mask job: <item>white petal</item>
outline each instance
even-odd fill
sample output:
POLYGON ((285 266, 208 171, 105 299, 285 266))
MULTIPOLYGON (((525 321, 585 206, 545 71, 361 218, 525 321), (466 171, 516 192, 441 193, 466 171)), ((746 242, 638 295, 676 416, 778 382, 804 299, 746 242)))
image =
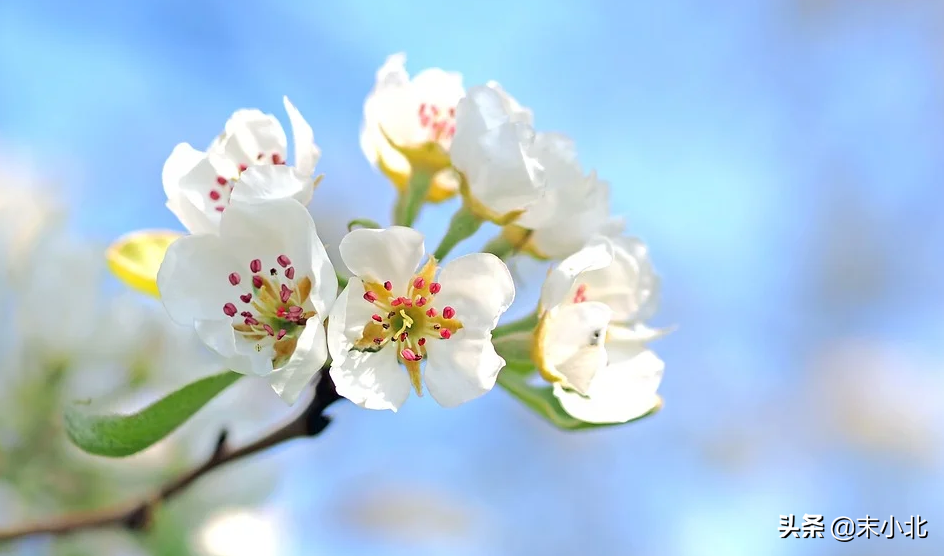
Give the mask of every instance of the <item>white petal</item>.
POLYGON ((293 199, 274 199, 250 203, 232 203, 224 214, 220 226, 220 235, 224 239, 226 247, 243 263, 240 268, 245 267, 252 259, 259 258, 271 264, 277 256, 283 254, 289 257, 297 272, 307 273, 312 267, 312 243, 320 242, 311 216, 305 207, 293 199))
POLYGON ((507 123, 488 131, 479 138, 480 150, 472 168, 467 170, 456 165, 468 177, 470 192, 475 198, 496 213, 501 214, 523 209, 540 200, 545 192, 546 183, 544 170, 537 158, 531 154, 533 135, 531 128, 519 123, 507 123))
POLYGON ((410 165, 407 160, 390 146, 380 129, 380 123, 385 105, 383 96, 391 90, 406 86, 409 82, 409 76, 405 69, 405 54, 399 53, 388 57, 384 64, 377 73, 375 86, 365 100, 364 111, 364 118, 361 129, 360 143, 366 157, 372 164, 376 165, 379 155, 384 160, 385 164, 395 171, 406 173, 410 172, 410 165))
POLYGON ((645 351, 634 358, 609 365, 598 373, 592 382, 587 397, 566 390, 559 385, 554 385, 554 393, 567 413, 581 420, 592 423, 623 423, 644 415, 659 405, 660 401, 657 392, 664 370, 664 364, 652 351, 645 351))
POLYGON ((330 374, 336 386, 337 392, 357 405, 366 409, 397 411, 409 397, 411 385, 407 371, 399 366, 396 356, 396 350, 388 347, 378 352, 351 352, 345 360, 333 362, 330 374))
POLYGON ((456 318, 463 324, 463 328, 482 332, 493 329, 501 316, 513 303, 515 295, 514 282, 506 265, 496 256, 486 253, 473 253, 458 258, 445 265, 438 278, 443 290, 435 298, 436 306, 441 309, 446 306, 451 306, 456 312, 456 318))
POLYGON ((195 320, 194 325, 197 335, 204 344, 219 355, 225 358, 237 357, 235 330, 234 332, 232 318, 227 317, 222 319, 204 320, 195 320))
POLYGON ((587 293, 588 299, 607 303, 614 311, 614 319, 620 321, 648 319, 658 306, 659 280, 648 257, 648 250, 643 242, 635 238, 618 237, 612 239, 614 250, 613 264, 588 272, 580 277, 580 281, 588 286, 587 293))
POLYGON ((361 338, 366 325, 370 320, 377 307, 363 299, 363 284, 359 278, 352 277, 345 288, 338 297, 330 312, 327 330, 327 342, 330 355, 337 362, 347 357, 349 352, 357 340, 361 338))
POLYGON ((220 214, 215 207, 225 206, 229 196, 228 187, 219 185, 217 178, 222 177, 228 180, 234 179, 238 174, 236 167, 223 158, 198 151, 188 144, 183 143, 176 146, 165 163, 162 172, 162 181, 167 199, 167 206, 178 218, 183 226, 192 233, 208 233, 215 232, 219 224, 220 214), (219 196, 217 200, 210 199, 210 194, 215 191, 219 196))
POLYGON ((660 339, 674 331, 675 327, 660 328, 662 329, 653 328, 641 323, 634 323, 630 326, 616 325, 610 326, 607 333, 607 341, 608 345, 614 342, 634 342, 642 345, 660 339))
POLYGON ((326 332, 323 323, 320 319, 311 319, 299 337, 295 350, 289 360, 283 367, 276 369, 268 375, 267 379, 274 390, 284 401, 290 405, 294 404, 302 392, 318 375, 327 358, 326 332))
POLYGON ((505 110, 510 116, 513 121, 519 121, 533 126, 533 112, 528 108, 521 105, 516 99, 506 92, 498 82, 494 81, 488 81, 486 86, 497 92, 500 96, 505 110))
POLYGON ((393 226, 386 229, 360 229, 350 232, 341 240, 339 247, 341 258, 352 274, 365 280, 380 283, 391 280, 396 292, 404 289, 424 257, 425 251, 422 234, 414 229, 400 226, 393 226))
POLYGON ((235 112, 227 122, 225 128, 225 133, 218 143, 218 149, 236 164, 252 165, 271 162, 271 155, 276 152, 283 160, 286 155, 287 143, 285 133, 277 118, 271 114, 266 114, 256 109, 243 109, 235 112))
POLYGON ((442 407, 454 407, 478 397, 489 391, 494 386, 498 373, 506 363, 496 352, 492 343, 490 332, 480 336, 470 330, 462 329, 448 340, 432 339, 427 342, 427 363, 425 371, 425 385, 432 396, 442 407))
POLYGON ((233 189, 230 202, 249 202, 263 200, 293 198, 303 205, 307 205, 313 194, 314 184, 311 178, 303 177, 292 168, 284 165, 257 165, 249 168, 240 176, 233 189))
POLYGON ((605 304, 593 302, 560 305, 548 313, 544 326, 544 337, 542 341, 545 362, 550 372, 564 377, 570 385, 579 392, 586 393, 595 374, 607 364, 607 352, 604 347, 608 324, 613 313, 605 304))
POLYGON ((581 250, 564 260, 549 273, 542 288, 541 303, 546 311, 564 302, 579 278, 583 280, 582 274, 595 270, 608 267, 613 261, 613 247, 609 239, 602 237, 595 237, 581 250))
MULTIPOLYGON (((294 167, 301 176, 310 182, 317 163, 321 155, 321 151, 315 142, 313 130, 297 109, 286 96, 283 101, 292 129, 295 154, 294 167)), ((304 205, 308 202, 300 200, 304 205)))
POLYGON ((225 282, 227 275, 241 268, 239 262, 232 257, 221 238, 213 235, 195 235, 182 237, 171 244, 166 253, 157 276, 157 283, 161 299, 171 318, 179 324, 192 325, 194 320, 217 320, 223 317, 223 306, 235 296, 232 290, 226 288, 229 284, 225 282))

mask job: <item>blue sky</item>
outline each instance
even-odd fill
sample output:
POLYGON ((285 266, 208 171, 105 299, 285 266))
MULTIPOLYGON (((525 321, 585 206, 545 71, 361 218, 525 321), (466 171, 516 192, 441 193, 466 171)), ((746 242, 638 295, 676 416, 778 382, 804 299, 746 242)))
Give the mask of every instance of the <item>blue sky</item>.
MULTIPOLYGON (((832 439, 837 448, 822 452, 782 428, 816 413, 801 396, 815 378, 806 369, 811 358, 833 341, 862 336, 941 361, 940 226, 944 93, 939 32, 943 6, 929 2, 846 1, 616 2, 386 2, 106 1, 88 3, 36 0, 0 3, 0 141, 67 188, 76 230, 104 241, 143 227, 178 227, 163 205, 159 170, 176 142, 206 146, 235 108, 257 107, 282 116, 281 96, 288 95, 311 123, 324 154, 318 170, 327 175, 311 208, 339 238, 344 217, 387 218, 393 191, 362 157, 357 141, 363 100, 384 57, 403 50, 411 72, 432 66, 463 72, 469 85, 495 79, 535 112, 538 128, 565 132, 576 139, 582 161, 612 183, 615 209, 628 217, 630 232, 646 239, 665 282, 665 303, 655 323, 682 327, 656 347, 667 363, 664 413, 638 425, 575 436, 549 430, 500 392, 450 412, 415 398, 397 416, 342 409, 329 434, 318 442, 286 449, 287 478, 277 502, 295 509, 298 554, 574 554, 579 553, 693 555, 853 554, 864 549, 826 539, 814 545, 778 540, 776 530, 780 513, 941 513, 944 508, 914 485, 941 484, 940 473, 889 463, 832 439), (327 519, 344 489, 364 480, 446 492, 487 516, 472 537, 443 545, 369 541, 327 519), (731 472, 711 461, 704 445, 751 437, 751 464, 731 472), (859 283, 861 265, 880 259, 873 289, 859 283), (845 276, 841 291, 823 296, 825 274, 845 276), (888 489, 872 489, 875 472, 896 477, 888 489)), ((434 238, 450 214, 444 208, 425 212, 419 225, 434 238)))

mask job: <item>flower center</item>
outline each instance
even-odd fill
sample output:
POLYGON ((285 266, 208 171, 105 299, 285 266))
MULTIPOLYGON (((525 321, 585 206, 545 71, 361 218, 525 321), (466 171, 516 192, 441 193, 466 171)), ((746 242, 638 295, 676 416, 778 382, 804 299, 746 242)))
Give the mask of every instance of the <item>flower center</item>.
MULTIPOLYGON (((216 177, 216 187, 211 188, 207 194, 209 198, 214 204, 213 209, 218 212, 223 212, 228 205, 230 201, 231 194, 234 186, 243 172, 248 169, 249 164, 243 163, 238 164, 238 174, 235 178, 230 178, 220 175, 216 177)), ((270 164, 269 163, 278 165, 286 163, 281 153, 274 152, 267 156, 265 153, 259 152, 255 161, 251 162, 252 165, 270 164)))
POLYGON ((270 347, 274 348, 273 365, 279 367, 294 351, 297 339, 309 318, 315 317, 316 313, 308 299, 312 286, 311 279, 306 275, 295 281, 296 271, 289 257, 283 254, 278 256, 271 267, 265 270, 261 259, 253 259, 249 264, 250 278, 244 282, 240 272, 231 272, 227 278, 230 285, 241 292, 235 300, 224 304, 223 311, 225 315, 232 318, 237 337, 251 344, 257 354, 270 347))
POLYGON ((420 272, 413 277, 407 287, 406 295, 398 295, 393 292, 393 285, 389 280, 382 283, 364 282, 365 291, 363 298, 376 307, 376 311, 366 325, 361 338, 355 343, 353 349, 360 351, 376 352, 389 345, 394 346, 400 361, 406 366, 417 394, 421 395, 419 363, 427 356, 426 341, 449 340, 462 326, 454 308, 447 306, 440 309, 435 306, 435 298, 443 286, 434 280, 438 268, 435 260, 431 256, 420 272))
POLYGON ((451 140, 455 133, 455 120, 456 110, 454 106, 444 107, 429 103, 423 103, 419 105, 418 115, 420 126, 429 132, 429 142, 439 142, 445 140, 451 140))

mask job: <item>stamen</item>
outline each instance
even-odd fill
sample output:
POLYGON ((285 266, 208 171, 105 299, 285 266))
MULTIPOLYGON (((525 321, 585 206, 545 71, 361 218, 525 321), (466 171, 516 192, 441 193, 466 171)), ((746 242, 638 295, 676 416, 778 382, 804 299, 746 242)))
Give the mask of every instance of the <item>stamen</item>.
POLYGON ((383 323, 382 326, 383 329, 389 329, 390 327, 391 326, 387 323, 383 323))
POLYGON ((273 328, 268 324, 263 324, 263 328, 267 333, 269 335, 273 337, 275 333, 273 328))
POLYGON ((383 339, 378 337, 379 338, 374 338, 373 341, 375 344, 380 345, 383 341, 383 339))
POLYGON ((250 262, 250 268, 251 272, 256 273, 260 272, 262 268, 262 264, 260 259, 255 259, 250 262))
POLYGON ((378 297, 374 292, 370 291, 369 291, 364 294, 363 298, 367 301, 371 303, 375 302, 378 298, 378 297))
POLYGON ((392 287, 392 283, 389 281, 385 281, 383 285, 384 287, 387 291, 391 291, 393 286, 392 287))
POLYGON ((288 332, 284 329, 280 329, 277 335, 277 340, 281 340, 287 333, 288 332))
POLYGON ((253 326, 259 324, 259 321, 252 317, 246 317, 244 322, 246 325, 253 326))
POLYGON ((375 315, 372 315, 372 319, 377 322, 382 322, 382 320, 383 320, 381 316, 377 314, 373 314, 375 315))
POLYGON ((441 290, 441 284, 437 283, 438 282, 434 282, 429 285, 429 289, 430 293, 434 294, 438 294, 441 290))
POLYGON ((420 338, 417 343, 418 343, 419 346, 424 346, 426 342, 426 338, 424 337, 422 338, 420 338))
POLYGON ((273 153, 271 156, 272 162, 277 165, 282 164, 283 162, 280 155, 277 153, 273 153))
POLYGON ((285 275, 289 280, 293 280, 295 275, 295 271, 294 267, 290 267, 286 269, 285 274, 285 275))
POLYGON ((251 293, 247 293, 247 294, 240 295, 240 300, 245 303, 249 303, 250 302, 252 298, 252 294, 251 293))
MULTIPOLYGON (((391 301, 390 305, 393 306, 398 306, 402 304, 403 304, 403 298, 401 297, 397 297, 397 298, 392 301, 391 301)), ((371 292, 370 292, 368 293, 373 293, 371 292)))
POLYGON ((260 152, 257 155, 256 160, 260 160, 264 157, 264 153, 260 152))
POLYGON ((414 288, 419 289, 423 289, 425 285, 425 280, 421 277, 416 277, 413 282, 413 284, 414 288))
POLYGON ((280 298, 283 303, 287 303, 291 297, 293 290, 289 288, 284 284, 281 284, 280 298))
POLYGON ((433 306, 426 311, 427 316, 432 318, 437 316, 437 311, 433 306))
POLYGON ((447 329, 444 329, 440 330, 440 335, 442 339, 448 339, 451 337, 452 333, 447 329))
POLYGON ((454 317, 455 315, 455 311, 452 307, 448 306, 445 306, 442 313, 444 319, 450 319, 454 317))
POLYGON ((406 341, 408 334, 407 332, 404 332, 399 335, 399 341, 402 342, 406 341))
POLYGON ((263 279, 262 277, 258 275, 254 275, 252 278, 252 283, 254 288, 258 288, 256 289, 262 288, 263 284, 263 279))
POLYGON ((211 200, 216 201, 220 199, 221 195, 218 191, 214 190, 209 191, 209 196, 211 200))
POLYGON ((400 353, 404 360, 409 361, 420 361, 422 358, 409 348, 405 348, 400 353))
POLYGON ((577 289, 574 296, 573 303, 579 303, 587 301, 586 293, 587 289, 587 284, 580 284, 577 289))
POLYGON ((253 316, 251 312, 249 311, 244 311, 240 313, 241 316, 246 317, 251 317, 253 316))
POLYGON ((222 176, 217 176, 216 180, 219 185, 223 186, 227 185, 227 184, 229 180, 226 178, 222 176))
POLYGON ((427 298, 420 296, 416 302, 416 307, 420 307, 424 306, 427 302, 427 298))
POLYGON ((241 278, 239 274, 235 272, 229 274, 228 278, 231 285, 235 286, 239 284, 241 280, 241 278))
POLYGON ((239 171, 241 172, 245 172, 248 168, 249 167, 245 164, 239 164, 239 171))
POLYGON ((216 206, 215 209, 215 211, 219 212, 223 212, 225 209, 225 207, 221 206, 216 206))
POLYGON ((277 259, 278 264, 284 268, 290 265, 291 264, 291 260, 287 256, 283 254, 278 256, 277 259))
POLYGON ((232 303, 226 303, 223 308, 223 311, 227 316, 232 317, 236 315, 237 311, 236 306, 232 303))

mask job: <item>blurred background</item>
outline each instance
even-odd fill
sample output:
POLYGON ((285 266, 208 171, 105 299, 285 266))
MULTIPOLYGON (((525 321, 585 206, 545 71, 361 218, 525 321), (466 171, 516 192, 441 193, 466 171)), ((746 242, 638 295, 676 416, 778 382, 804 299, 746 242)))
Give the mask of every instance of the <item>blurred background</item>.
MULTIPOLYGON (((288 412, 268 389, 242 382, 164 443, 128 462, 89 458, 68 447, 59 429, 57 408, 64 399, 95 395, 132 408, 211 370, 187 333, 167 322, 159 305, 132 294, 101 270, 101 251, 113 239, 136 228, 180 228, 164 204, 160 170, 175 143, 208 144, 236 108, 256 107, 283 118, 281 95, 288 95, 312 125, 324 155, 317 169, 326 175, 311 206, 322 236, 334 247, 354 216, 388 222, 395 191, 365 160, 358 143, 362 104, 386 55, 404 51, 411 74, 432 66, 463 72, 467 86, 494 79, 535 112, 537 127, 574 136, 584 165, 612 183, 615 210, 628 216, 629 232, 646 240, 664 280, 663 305, 653 324, 681 328, 653 347, 667 363, 661 413, 632 425, 571 434, 555 431, 498 388, 481 400, 449 411, 414 396, 398 414, 363 411, 347 403, 334 406, 335 423, 317 440, 293 443, 215 475, 164 509, 154 533, 146 538, 96 533, 61 542, 40 538, 5 548, 15 555, 301 555, 615 555, 619 556, 940 555, 944 546, 944 219, 937 218, 944 196, 944 3, 930 0, 764 0, 637 2, 400 2, 94 1, 0 2, 0 223, 2 242, 0 366, 0 525, 128 498, 208 453, 219 427, 228 426, 248 438, 288 412), (926 539, 853 539, 779 539, 780 514, 838 516, 928 520, 926 539)), ((513 317, 533 309, 542 269, 522 260, 514 268, 523 281, 513 317)), ((436 242, 455 206, 426 209, 418 225, 436 242)), ((492 228, 459 249, 472 251, 496 232, 492 228)))

